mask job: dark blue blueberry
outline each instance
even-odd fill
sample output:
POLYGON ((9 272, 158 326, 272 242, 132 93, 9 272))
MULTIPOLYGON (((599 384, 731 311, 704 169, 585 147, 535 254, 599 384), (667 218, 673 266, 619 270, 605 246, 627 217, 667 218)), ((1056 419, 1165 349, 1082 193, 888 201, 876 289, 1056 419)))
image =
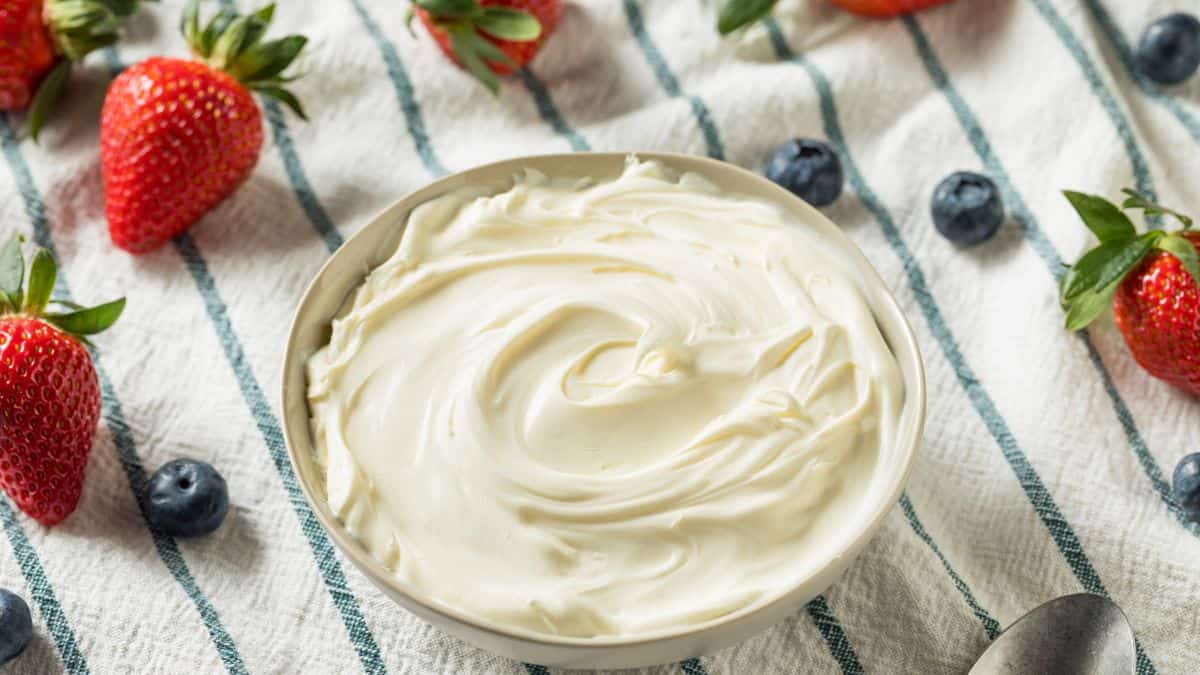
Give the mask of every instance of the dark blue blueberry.
POLYGON ((766 177, 785 188, 814 206, 825 206, 836 200, 843 189, 844 177, 840 160, 829 144, 819 140, 798 138, 784 143, 774 150, 765 168, 766 177))
POLYGON ((32 621, 29 607, 21 597, 5 589, 0 589, 0 663, 5 663, 17 657, 26 647, 31 640, 33 633, 32 621))
POLYGON ((1139 43, 1136 55, 1138 70, 1149 79, 1167 85, 1180 83, 1192 76, 1200 65, 1200 23, 1195 16, 1183 13, 1174 13, 1155 21, 1144 32, 1139 43))
POLYGON ((191 537, 207 534, 217 529, 225 517, 229 507, 227 483, 209 463, 188 459, 176 459, 165 464, 151 476, 146 487, 145 500, 148 518, 161 532, 178 537, 191 537))
POLYGON ((956 172, 945 179, 937 186, 933 194, 931 207, 934 224, 939 232, 954 243, 967 246, 982 243, 995 235, 1005 218, 1004 209, 998 190, 990 178, 971 172, 956 172))
POLYGON ((1194 520, 1200 521, 1200 453, 1194 453, 1184 457, 1175 468, 1173 476, 1173 484, 1174 498, 1179 507, 1194 520))

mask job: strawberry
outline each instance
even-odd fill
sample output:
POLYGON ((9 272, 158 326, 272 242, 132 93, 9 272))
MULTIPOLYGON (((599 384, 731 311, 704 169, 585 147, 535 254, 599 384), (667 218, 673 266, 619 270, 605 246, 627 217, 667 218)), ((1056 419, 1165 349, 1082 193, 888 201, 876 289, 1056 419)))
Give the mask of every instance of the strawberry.
POLYGON ((27 0, 23 2, 6 2, 0 6, 0 80, 0 110, 22 110, 26 108, 43 77, 48 73, 57 60, 49 30, 43 23, 42 16, 43 6, 41 0, 27 0))
POLYGON ((114 43, 121 23, 137 9, 137 0, 14 0, 4 0, 0 5, 0 110, 7 111, 29 110, 30 131, 35 140, 53 105, 65 89, 71 65, 93 50, 114 43))
POLYGON ((1155 228, 1139 235, 1131 221, 1118 207, 1099 197, 1073 192, 1064 193, 1084 221, 1102 242, 1070 268, 1061 283, 1061 299, 1067 311, 1067 327, 1074 331, 1086 326, 1112 305, 1115 322, 1135 360, 1152 375, 1200 397, 1200 232, 1192 231, 1193 219, 1154 203, 1129 189, 1124 209, 1142 209, 1148 216, 1172 216, 1182 224, 1182 229, 1170 232, 1155 228))
POLYGON ((950 0, 828 0, 833 4, 841 8, 856 14, 875 17, 891 17, 914 12, 948 2, 950 0))
POLYGON ((498 90, 498 75, 507 75, 522 67, 534 58, 543 43, 556 26, 562 11, 561 0, 413 0, 409 15, 414 11, 442 51, 454 62, 466 68, 495 94, 498 90))
MULTIPOLYGON (((772 11, 778 0, 724 0, 719 12, 718 21, 718 30, 723 36, 763 19, 772 11)), ((917 11, 948 2, 951 0, 827 0, 833 4, 854 13, 866 16, 881 17, 890 17, 917 11)))
POLYGON ((150 251, 184 232, 238 188, 255 166, 263 143, 262 116, 251 90, 279 100, 304 118, 300 103, 283 85, 295 78, 283 74, 304 48, 306 37, 290 36, 267 42, 260 41, 273 16, 274 4, 245 17, 224 9, 201 29, 197 1, 193 0, 184 13, 183 32, 197 59, 151 58, 127 69, 111 82, 101 113, 101 162, 106 213, 111 240, 119 247, 135 254, 150 251))
POLYGON ((82 493, 84 473, 100 413, 100 394, 97 378, 84 337, 107 329, 118 319, 126 303, 123 298, 90 309, 49 298, 56 279, 55 263, 44 248, 35 253, 26 279, 20 237, 13 237, 0 251, 0 486, 21 510, 46 526, 57 524, 73 512, 82 493), (62 305, 64 312, 46 312, 47 305, 62 305))

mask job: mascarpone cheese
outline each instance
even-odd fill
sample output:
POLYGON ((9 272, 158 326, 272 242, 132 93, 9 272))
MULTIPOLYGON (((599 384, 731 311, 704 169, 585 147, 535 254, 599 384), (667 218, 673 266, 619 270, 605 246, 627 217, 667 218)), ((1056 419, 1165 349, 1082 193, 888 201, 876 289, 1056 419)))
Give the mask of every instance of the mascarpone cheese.
POLYGON ((769 203, 726 193, 704 178, 631 158, 622 174, 604 181, 552 178, 527 170, 506 190, 464 189, 428 202, 411 212, 399 251, 369 275, 332 326, 330 343, 308 361, 308 395, 314 440, 329 505, 374 558, 428 600, 483 619, 540 633, 582 637, 633 635, 700 624, 786 592, 832 557, 833 546, 859 516, 881 454, 892 444, 904 393, 899 371, 856 284, 853 263, 796 214, 769 203))

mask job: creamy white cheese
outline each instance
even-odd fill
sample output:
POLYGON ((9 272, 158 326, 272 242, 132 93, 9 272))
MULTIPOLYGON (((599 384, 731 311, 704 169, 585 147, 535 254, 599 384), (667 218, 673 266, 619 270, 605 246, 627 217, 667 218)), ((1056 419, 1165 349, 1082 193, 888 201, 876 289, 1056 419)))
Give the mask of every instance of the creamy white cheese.
POLYGON ((330 506, 352 534, 396 576, 436 603, 500 623, 548 634, 583 636, 627 635, 695 625, 781 594, 829 559, 832 543, 858 517, 881 451, 893 441, 903 396, 900 374, 842 254, 795 215, 769 203, 727 194, 702 177, 631 159, 622 175, 605 181, 551 178, 529 171, 499 194, 465 189, 423 204, 410 215, 399 251, 370 273, 332 329, 330 343, 307 362, 313 436, 330 506))

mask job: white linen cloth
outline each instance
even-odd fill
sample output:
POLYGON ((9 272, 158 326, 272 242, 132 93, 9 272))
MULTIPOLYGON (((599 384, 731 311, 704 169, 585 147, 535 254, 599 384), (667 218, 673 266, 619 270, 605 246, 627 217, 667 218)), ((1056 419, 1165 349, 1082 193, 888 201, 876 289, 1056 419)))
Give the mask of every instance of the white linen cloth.
POLYGON ((1139 673, 1196 673, 1200 649, 1200 532, 1167 504, 1167 484, 1177 459, 1200 448, 1200 402, 1148 377, 1135 365, 1109 320, 1082 338, 1063 332, 1054 276, 1093 242, 1058 191, 1068 187, 1116 198, 1124 185, 1154 190, 1165 203, 1200 212, 1200 82, 1164 91, 1131 73, 1129 48, 1148 22, 1172 10, 1200 11, 1197 0, 961 0, 905 20, 863 21, 816 0, 785 0, 771 23, 719 40, 710 7, 698 0, 574 0, 529 74, 508 79, 496 99, 447 61, 421 29, 409 36, 401 0, 281 2, 271 35, 302 31, 314 40, 296 90, 312 118, 308 124, 269 105, 263 155, 250 181, 177 243, 135 258, 110 245, 104 223, 97 146, 98 111, 113 70, 153 54, 185 54, 177 29, 181 1, 149 6, 132 22, 121 48, 91 56, 74 74, 69 97, 38 145, 23 137, 18 116, 0 125, 5 165, 0 171, 0 235, 17 230, 54 249, 72 297, 90 303, 128 294, 126 315, 97 341, 105 407, 79 508, 67 522, 48 531, 4 503, 0 583, 27 598, 34 612, 36 640, 8 672, 491 673, 543 672, 469 647, 399 609, 332 550, 299 496, 280 441, 277 392, 282 344, 299 294, 332 249, 389 203, 441 173, 517 155, 584 149, 691 151, 758 169, 771 148, 794 135, 829 139, 841 153, 848 179, 844 196, 826 211, 863 248, 910 316, 925 356, 930 387, 927 431, 906 497, 850 572, 807 610, 751 640, 698 660, 649 669, 655 673, 962 673, 1000 627, 1052 596, 1087 591, 1107 593, 1126 610, 1144 650, 1139 673), (176 541, 150 535, 133 495, 146 473, 180 455, 209 460, 228 478, 233 506, 224 527, 208 538, 176 541), (931 227, 928 198, 939 179, 958 169, 983 171, 998 181, 1011 217, 995 241, 967 251, 952 246, 931 227))

